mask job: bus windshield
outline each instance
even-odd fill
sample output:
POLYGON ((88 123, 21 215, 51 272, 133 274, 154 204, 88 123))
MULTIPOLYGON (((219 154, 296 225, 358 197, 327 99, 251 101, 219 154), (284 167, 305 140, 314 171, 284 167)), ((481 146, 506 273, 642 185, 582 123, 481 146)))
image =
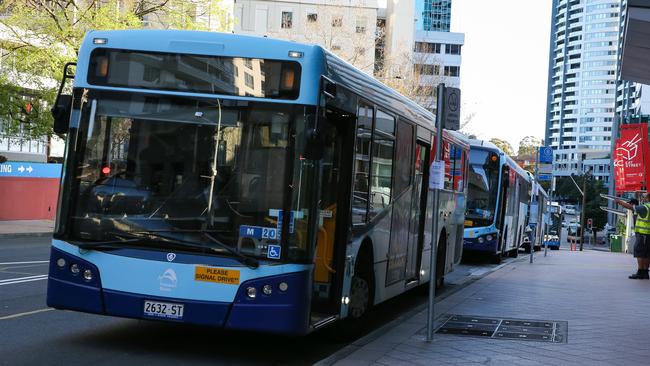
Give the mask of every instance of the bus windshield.
MULTIPOLYGON (((224 255, 236 252, 246 256, 270 258, 269 252, 294 260, 305 260, 307 254, 306 239, 308 208, 297 207, 292 211, 287 240, 281 239, 283 210, 290 207, 286 188, 291 182, 291 168, 294 148, 292 131, 297 123, 304 126, 304 117, 312 112, 310 107, 271 103, 220 100, 214 99, 202 100, 124 93, 119 94, 91 92, 81 110, 76 157, 74 164, 69 204, 67 239, 83 243, 106 242, 119 246, 121 240, 156 236, 177 243, 187 242, 187 251, 202 251, 218 243, 224 255)), ((146 240, 146 245, 156 249, 157 240, 146 240)))
POLYGON ((498 158, 497 154, 484 150, 477 150, 471 149, 470 154, 469 178, 467 206, 465 226, 470 227, 479 227, 491 225, 494 221, 495 217, 498 188, 499 168, 498 158))

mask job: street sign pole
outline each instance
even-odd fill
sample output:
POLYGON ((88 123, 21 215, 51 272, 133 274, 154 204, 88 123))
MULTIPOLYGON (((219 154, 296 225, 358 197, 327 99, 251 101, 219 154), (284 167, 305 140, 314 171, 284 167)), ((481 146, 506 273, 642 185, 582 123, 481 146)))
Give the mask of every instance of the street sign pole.
MULTIPOLYGON (((426 339, 430 343, 433 339, 435 314, 435 307, 436 273, 438 228, 439 206, 439 188, 432 188, 433 199, 432 216, 431 251, 429 270, 429 292, 427 318, 427 334, 426 339)), ((434 157, 432 166, 438 162, 440 158, 442 144, 443 124, 445 104, 444 100, 445 96, 445 83, 440 83, 437 88, 437 107, 436 120, 435 143, 434 157)), ((438 173, 431 169, 430 174, 438 173)))

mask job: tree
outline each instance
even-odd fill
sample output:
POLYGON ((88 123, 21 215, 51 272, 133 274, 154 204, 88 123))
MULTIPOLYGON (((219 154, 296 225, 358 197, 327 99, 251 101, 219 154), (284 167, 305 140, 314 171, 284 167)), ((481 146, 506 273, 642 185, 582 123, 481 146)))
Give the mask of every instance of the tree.
POLYGON ((543 144, 543 140, 536 138, 533 136, 526 136, 520 141, 518 149, 518 153, 517 155, 521 157, 531 155, 535 156, 537 148, 543 144))
POLYGON ((230 24, 226 12, 217 0, 7 0, 0 3, 0 14, 10 14, 0 19, 0 47, 4 52, 0 56, 3 67, 0 75, 0 118, 4 123, 4 133, 14 134, 19 131, 31 137, 39 137, 52 134, 52 118, 48 110, 54 100, 58 81, 61 77, 64 63, 75 60, 81 42, 87 30, 130 29, 147 27, 180 29, 225 30, 230 24))
MULTIPOLYGON (((590 217, 593 221, 592 226, 598 230, 603 228, 607 221, 607 213, 599 208, 602 206, 607 206, 606 200, 599 195, 608 192, 601 180, 597 180, 590 176, 587 178, 583 175, 573 177, 582 190, 584 179, 587 179, 586 186, 586 191, 587 199, 585 207, 585 224, 590 217)), ((576 185, 572 182, 570 177, 557 177, 555 195, 559 200, 575 203, 582 203, 582 196, 576 185)))
POLYGON ((513 156, 514 152, 512 146, 507 141, 496 138, 493 138, 489 141, 492 143, 502 150, 506 155, 513 156))

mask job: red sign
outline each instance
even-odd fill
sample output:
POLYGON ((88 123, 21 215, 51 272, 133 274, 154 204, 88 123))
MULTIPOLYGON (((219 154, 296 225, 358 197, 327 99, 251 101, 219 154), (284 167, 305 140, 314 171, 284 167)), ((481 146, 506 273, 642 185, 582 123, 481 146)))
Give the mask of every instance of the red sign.
POLYGON ((648 128, 647 124, 628 124, 621 126, 620 137, 616 143, 614 156, 615 184, 617 192, 626 192, 644 190, 646 189, 646 177, 649 176, 650 162, 648 158, 648 128))

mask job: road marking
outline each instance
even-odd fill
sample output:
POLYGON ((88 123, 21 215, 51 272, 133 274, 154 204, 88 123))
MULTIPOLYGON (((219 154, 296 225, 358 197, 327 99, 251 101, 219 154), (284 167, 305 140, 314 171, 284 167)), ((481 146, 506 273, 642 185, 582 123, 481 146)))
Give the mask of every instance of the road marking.
POLYGON ((47 261, 32 261, 14 262, 4 262, 0 263, 0 265, 8 265, 27 264, 40 264, 49 263, 49 261, 45 260, 47 261))
POLYGON ((39 275, 37 276, 32 276, 16 278, 10 279, 0 280, 0 286, 29 282, 42 280, 46 280, 48 277, 48 275, 39 275))
POLYGON ((2 317, 0 317, 0 321, 5 320, 12 319, 24 316, 31 315, 54 310, 56 310, 52 308, 44 308, 46 309, 41 309, 27 312, 19 313, 2 317))

